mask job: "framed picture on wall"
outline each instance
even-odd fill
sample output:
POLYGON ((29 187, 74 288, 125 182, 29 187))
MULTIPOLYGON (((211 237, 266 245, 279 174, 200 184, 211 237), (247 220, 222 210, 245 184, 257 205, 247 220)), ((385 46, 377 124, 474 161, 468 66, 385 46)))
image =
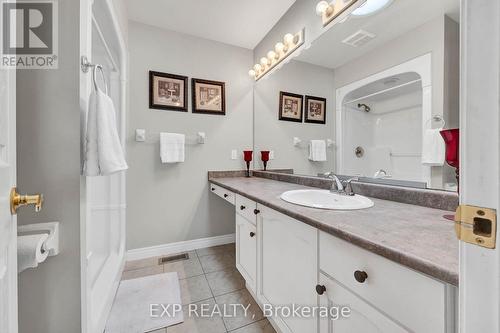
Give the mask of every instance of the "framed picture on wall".
POLYGON ((305 123, 311 123, 326 124, 326 98, 310 96, 305 95, 305 123))
POLYGON ((213 114, 220 115, 225 115, 225 83, 223 82, 206 80, 193 78, 192 81, 192 112, 195 113, 213 114))
POLYGON ((152 71, 149 71, 149 108, 187 112, 188 104, 187 94, 188 78, 184 76, 152 71))
POLYGON ((279 114, 279 120, 288 121, 298 122, 302 122, 303 106, 303 95, 301 95, 280 91, 279 114))

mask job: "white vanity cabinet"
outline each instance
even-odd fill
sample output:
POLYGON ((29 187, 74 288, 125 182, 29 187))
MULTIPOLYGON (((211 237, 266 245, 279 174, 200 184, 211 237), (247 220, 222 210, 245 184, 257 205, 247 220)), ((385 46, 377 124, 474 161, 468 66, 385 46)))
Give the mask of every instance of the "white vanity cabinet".
POLYGON ((235 194, 232 192, 224 188, 219 186, 212 183, 210 183, 209 188, 211 192, 217 195, 223 199, 227 201, 233 205, 235 205, 235 194))
MULTIPOLYGON (((318 302, 315 287, 317 281, 317 229, 266 207, 258 204, 257 229, 259 234, 258 243, 258 300, 260 304, 285 305, 314 305, 318 302)), ((273 317, 275 323, 282 332, 292 332, 296 333, 317 332, 317 318, 307 318, 287 317, 273 317)))
POLYGON ((389 318, 370 304, 343 286, 334 279, 324 274, 320 274, 319 279, 319 286, 324 288, 322 294, 319 298, 319 305, 323 307, 330 308, 336 307, 336 313, 331 313, 329 317, 321 317, 319 325, 319 333, 363 333, 367 332, 372 333, 403 333, 408 331, 389 318), (344 318, 341 315, 342 307, 349 306, 348 316, 344 318))
POLYGON ((327 324, 322 320, 320 333, 353 332, 453 332, 454 306, 450 301, 454 296, 455 288, 368 251, 324 232, 319 231, 319 256, 320 280, 318 286, 320 290, 325 292, 318 298, 323 304, 331 302, 352 307, 352 318, 331 322, 327 324))
POLYGON ((235 205, 236 217, 236 266, 246 281, 247 287, 265 311, 269 304, 275 310, 283 306, 346 306, 350 308, 350 317, 337 319, 312 317, 295 317, 273 312, 269 319, 279 333, 398 333, 402 332, 433 333, 456 333, 456 306, 457 288, 411 269, 332 235, 216 185, 210 184, 212 192, 235 205))
POLYGON ((257 248, 256 207, 256 203, 251 200, 236 194, 236 267, 245 279, 248 288, 255 294, 257 286, 257 248))

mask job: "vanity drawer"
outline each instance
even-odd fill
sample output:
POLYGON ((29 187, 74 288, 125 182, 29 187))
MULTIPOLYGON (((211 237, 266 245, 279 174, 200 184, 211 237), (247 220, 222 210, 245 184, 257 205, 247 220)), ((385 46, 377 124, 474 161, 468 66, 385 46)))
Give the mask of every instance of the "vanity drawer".
POLYGON ((415 332, 446 332, 446 310, 445 306, 446 294, 446 285, 442 283, 347 242, 320 231, 320 269, 324 272, 373 305, 382 312, 411 330, 415 332))
POLYGON ((210 183, 210 191, 215 194, 227 201, 233 205, 235 204, 235 194, 232 192, 226 189, 212 183, 210 183))
POLYGON ((247 198, 240 195, 236 194, 236 212, 245 218, 250 222, 255 225, 256 223, 256 215, 254 211, 257 207, 257 203, 247 198))

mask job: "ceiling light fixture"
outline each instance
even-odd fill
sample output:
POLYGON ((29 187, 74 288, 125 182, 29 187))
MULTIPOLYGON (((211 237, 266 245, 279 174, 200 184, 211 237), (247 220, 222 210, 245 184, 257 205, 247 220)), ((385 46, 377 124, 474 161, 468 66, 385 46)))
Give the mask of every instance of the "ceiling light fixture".
POLYGON ((289 33, 284 36, 283 41, 277 42, 273 50, 267 52, 266 57, 261 57, 259 63, 249 70, 248 74, 256 80, 256 81, 261 78, 270 71, 301 46, 303 45, 304 41, 304 29, 294 34, 289 33))
POLYGON ((317 15, 322 17, 323 26, 326 26, 335 20, 335 23, 337 23, 345 21, 351 13, 352 11, 357 9, 364 4, 366 0, 335 0, 330 3, 326 1, 320 1, 316 6, 316 11, 317 15))
POLYGON ((357 16, 367 16, 372 15, 378 12, 387 7, 391 4, 393 0, 367 0, 364 4, 356 9, 352 12, 352 15, 357 16))

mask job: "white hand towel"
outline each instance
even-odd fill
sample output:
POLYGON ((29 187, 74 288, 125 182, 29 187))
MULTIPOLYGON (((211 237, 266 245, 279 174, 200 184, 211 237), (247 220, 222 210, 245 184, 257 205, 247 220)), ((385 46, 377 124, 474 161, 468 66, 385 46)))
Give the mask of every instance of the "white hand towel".
POLYGON ((311 140, 309 144, 309 160, 319 162, 323 161, 327 161, 326 152, 326 141, 324 140, 311 140))
POLYGON ((441 128, 436 129, 429 129, 425 131, 423 136, 422 157, 422 164, 429 166, 443 166, 445 158, 445 144, 443 139, 440 134, 441 128))
POLYGON ((185 158, 185 134, 170 133, 166 133, 162 132, 160 135, 160 155, 162 163, 175 163, 184 162, 185 158))
POLYGON ((119 137, 117 127, 116 116, 113 101, 103 92, 99 89, 92 91, 89 102, 89 110, 87 120, 87 127, 85 145, 85 157, 84 174, 87 176, 93 176, 108 175, 120 171, 128 169, 128 166, 125 160, 123 149, 119 137))

